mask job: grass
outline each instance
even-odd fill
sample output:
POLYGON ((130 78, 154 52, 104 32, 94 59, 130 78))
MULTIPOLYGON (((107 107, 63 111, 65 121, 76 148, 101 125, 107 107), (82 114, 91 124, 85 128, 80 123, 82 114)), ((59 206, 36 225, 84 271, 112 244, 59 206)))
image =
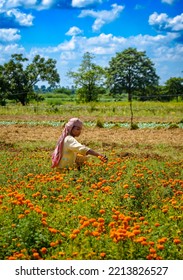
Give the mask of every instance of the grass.
MULTIPOLYGON (((86 116, 88 117, 103 118, 117 117, 129 121, 130 117, 130 108, 128 102, 104 102, 84 104, 75 104, 75 102, 61 102, 55 98, 55 103, 50 105, 46 103, 37 103, 29 105, 24 107, 20 105, 19 106, 12 104, 0 108, 0 115, 4 115, 8 116, 13 115, 28 115, 32 114, 37 116, 41 115, 64 116, 67 118, 71 113, 79 117, 86 116)), ((138 102, 134 101, 133 104, 134 118, 137 118, 137 120, 142 117, 151 119, 151 121, 155 120, 160 122, 163 120, 166 122, 178 122, 182 121, 183 109, 183 102, 171 102, 167 103, 159 102, 138 102)))

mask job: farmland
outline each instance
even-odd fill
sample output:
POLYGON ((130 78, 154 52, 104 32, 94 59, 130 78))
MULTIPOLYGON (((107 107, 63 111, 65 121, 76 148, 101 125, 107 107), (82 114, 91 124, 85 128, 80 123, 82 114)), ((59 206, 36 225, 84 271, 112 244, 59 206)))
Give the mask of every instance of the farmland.
POLYGON ((183 201, 183 118, 183 106, 181 102, 162 103, 154 102, 134 102, 134 122, 138 124, 139 129, 133 130, 129 129, 130 113, 127 102, 113 102, 84 105, 71 103, 60 106, 45 104, 41 106, 37 104, 26 106, 10 105, 0 108, 0 219, 1 232, 0 237, 0 260, 86 260, 131 259, 152 260, 181 260, 183 255, 182 244, 182 235, 183 223, 182 219, 183 201), (108 159, 107 164, 96 158, 90 157, 79 170, 73 169, 60 173, 55 169, 51 169, 51 153, 60 134, 64 123, 73 116, 80 117, 84 122, 84 129, 78 140, 86 145, 107 155, 108 159))

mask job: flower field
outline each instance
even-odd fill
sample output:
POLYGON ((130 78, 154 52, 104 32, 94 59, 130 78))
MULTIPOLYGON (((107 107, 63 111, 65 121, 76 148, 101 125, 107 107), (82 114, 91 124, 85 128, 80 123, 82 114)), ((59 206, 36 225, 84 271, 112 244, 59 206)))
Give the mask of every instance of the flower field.
POLYGON ((170 159, 155 157, 122 156, 113 149, 106 151, 109 161, 105 163, 95 158, 91 158, 78 170, 71 170, 60 173, 50 168, 50 150, 45 148, 41 149, 35 147, 28 149, 24 147, 7 144, 1 147, 0 172, 0 224, 1 228, 0 235, 0 260, 75 260, 79 259, 94 260, 122 259, 131 260, 135 259, 148 260, 179 260, 183 258, 182 237, 183 223, 182 219, 183 201, 183 160, 174 161, 170 159))
POLYGON ((123 102, 94 104, 65 104, 57 107, 43 106, 22 106, 11 104, 0 109, 0 260, 7 260, 177 260, 183 260, 183 155, 182 102, 157 103, 151 102, 134 102, 134 117, 138 124, 146 122, 146 127, 140 127, 136 131, 120 124, 129 123, 130 118, 129 105, 123 102), (108 162, 103 162, 96 158, 90 157, 79 170, 73 169, 60 173, 55 169, 51 169, 51 155, 61 131, 63 124, 72 116, 80 117, 86 124, 78 141, 108 156, 108 162), (100 127, 95 125, 99 121, 105 125, 100 127))

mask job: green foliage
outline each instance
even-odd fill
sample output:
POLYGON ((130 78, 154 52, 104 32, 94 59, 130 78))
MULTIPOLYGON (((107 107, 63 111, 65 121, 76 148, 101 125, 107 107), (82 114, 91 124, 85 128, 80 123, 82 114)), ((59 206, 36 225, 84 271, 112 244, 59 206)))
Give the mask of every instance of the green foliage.
POLYGON ((183 78, 179 78, 173 77, 169 79, 168 79, 165 84, 165 89, 166 93, 169 97, 169 100, 171 100, 175 98, 176 98, 177 102, 179 97, 183 98, 183 78))
POLYGON ((96 126, 100 128, 103 128, 104 126, 103 122, 102 121, 98 119, 96 123, 96 126))
POLYGON ((56 62, 52 59, 47 59, 43 58, 38 55, 34 56, 32 63, 28 64, 27 65, 28 59, 24 58, 22 54, 14 54, 9 62, 5 63, 4 65, 0 67, 0 80, 3 76, 3 88, 0 90, 6 94, 8 99, 15 100, 19 102, 23 105, 27 104, 31 99, 35 99, 36 95, 34 93, 34 87, 38 82, 43 81, 47 81, 53 88, 60 80, 60 79, 56 69, 56 62))
POLYGON ((105 93, 105 89, 102 86, 104 82, 104 80, 105 72, 103 68, 99 66, 92 62, 94 58, 94 56, 88 52, 87 52, 83 55, 83 59, 77 72, 70 71, 68 74, 69 77, 73 79, 75 86, 78 90, 76 91, 79 101, 84 102, 86 102, 97 101, 99 95, 105 93))
POLYGON ((159 78, 156 74, 153 64, 150 59, 146 56, 145 52, 139 52, 134 48, 129 48, 120 53, 117 53, 115 57, 113 57, 109 63, 109 67, 106 69, 107 73, 107 83, 109 87, 112 94, 114 95, 118 94, 127 93, 128 95, 128 100, 131 101, 134 93, 144 96, 144 95, 148 95, 148 92, 154 92, 158 83, 159 78))

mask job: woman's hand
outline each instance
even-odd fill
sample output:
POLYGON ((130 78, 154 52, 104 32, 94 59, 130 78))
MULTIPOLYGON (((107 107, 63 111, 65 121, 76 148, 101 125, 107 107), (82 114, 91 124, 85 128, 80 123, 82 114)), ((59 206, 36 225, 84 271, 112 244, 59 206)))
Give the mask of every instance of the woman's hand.
POLYGON ((103 162, 107 162, 108 160, 107 156, 105 155, 101 155, 97 157, 103 162))

